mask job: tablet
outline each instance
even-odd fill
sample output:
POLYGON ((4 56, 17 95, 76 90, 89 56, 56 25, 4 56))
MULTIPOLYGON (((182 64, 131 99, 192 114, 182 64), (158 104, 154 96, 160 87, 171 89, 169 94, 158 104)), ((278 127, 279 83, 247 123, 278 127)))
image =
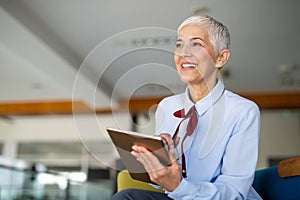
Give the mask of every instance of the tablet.
POLYGON ((135 132, 122 130, 113 128, 107 128, 107 131, 125 166, 129 172, 132 178, 142 181, 151 183, 149 176, 142 164, 138 161, 137 161, 135 157, 131 155, 132 147, 134 145, 138 145, 143 146, 153 153, 153 154, 157 156, 161 163, 165 166, 169 165, 171 163, 168 154, 167 147, 164 145, 163 140, 160 136, 151 136, 135 132))

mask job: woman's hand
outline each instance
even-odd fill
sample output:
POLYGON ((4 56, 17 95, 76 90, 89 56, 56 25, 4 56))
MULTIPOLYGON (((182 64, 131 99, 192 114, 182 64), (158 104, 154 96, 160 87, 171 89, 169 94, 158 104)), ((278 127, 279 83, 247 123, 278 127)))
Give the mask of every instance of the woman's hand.
MULTIPOLYGON (((139 162, 143 164, 144 167, 148 173, 150 177, 151 181, 161 186, 168 191, 172 191, 176 189, 179 185, 181 181, 181 177, 180 166, 178 163, 174 153, 175 147, 174 149, 174 144, 170 135, 168 134, 161 134, 160 136, 164 138, 168 146, 169 150, 169 155, 171 163, 169 166, 166 166, 162 165, 156 156, 145 148, 141 146, 136 146, 135 144, 132 148, 133 151, 130 153, 135 157, 136 157, 139 162)), ((178 143, 179 139, 174 143, 178 143)))

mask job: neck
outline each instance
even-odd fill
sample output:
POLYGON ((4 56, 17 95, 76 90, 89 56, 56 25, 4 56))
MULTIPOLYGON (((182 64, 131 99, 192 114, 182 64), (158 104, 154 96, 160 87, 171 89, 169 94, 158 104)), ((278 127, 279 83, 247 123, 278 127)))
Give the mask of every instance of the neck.
POLYGON ((196 84, 190 84, 189 87, 189 93, 191 100, 195 103, 202 99, 209 94, 209 92, 213 89, 217 82, 217 80, 213 80, 215 81, 207 81, 196 84))

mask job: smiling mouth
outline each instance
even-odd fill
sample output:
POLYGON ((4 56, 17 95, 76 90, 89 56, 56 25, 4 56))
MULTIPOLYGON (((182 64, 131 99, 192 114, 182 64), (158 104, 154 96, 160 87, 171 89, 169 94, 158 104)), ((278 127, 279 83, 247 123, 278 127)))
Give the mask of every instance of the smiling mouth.
POLYGON ((184 63, 180 66, 182 66, 182 68, 194 68, 198 66, 198 64, 192 63, 184 63))

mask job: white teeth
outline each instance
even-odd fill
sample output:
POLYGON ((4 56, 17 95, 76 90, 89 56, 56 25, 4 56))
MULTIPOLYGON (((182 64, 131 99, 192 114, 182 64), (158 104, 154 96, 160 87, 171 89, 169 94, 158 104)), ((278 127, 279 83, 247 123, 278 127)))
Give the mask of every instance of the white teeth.
POLYGON ((197 66, 197 64, 194 64, 191 63, 187 64, 182 64, 182 67, 185 68, 193 68, 197 66))

